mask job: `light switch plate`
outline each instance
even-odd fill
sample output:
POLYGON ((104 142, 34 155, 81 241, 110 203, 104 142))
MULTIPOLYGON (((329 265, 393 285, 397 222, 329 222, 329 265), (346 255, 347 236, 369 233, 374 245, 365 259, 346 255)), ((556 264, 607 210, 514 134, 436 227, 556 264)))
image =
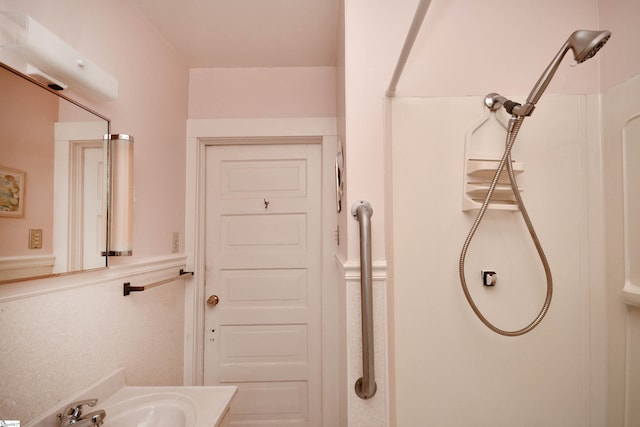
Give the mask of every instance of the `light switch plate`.
POLYGON ((41 249, 42 247, 42 229, 30 229, 29 232, 29 249, 41 249))

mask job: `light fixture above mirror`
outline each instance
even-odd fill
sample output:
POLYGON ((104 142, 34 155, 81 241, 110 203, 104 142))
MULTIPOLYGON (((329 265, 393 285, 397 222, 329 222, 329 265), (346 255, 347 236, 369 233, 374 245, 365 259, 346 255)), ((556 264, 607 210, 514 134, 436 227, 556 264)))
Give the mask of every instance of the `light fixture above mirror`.
POLYGON ((77 92, 97 101, 107 101, 116 99, 118 94, 118 83, 116 79, 96 64, 32 18, 23 12, 0 12, 0 60, 15 69, 56 90, 62 90, 68 87, 77 92))

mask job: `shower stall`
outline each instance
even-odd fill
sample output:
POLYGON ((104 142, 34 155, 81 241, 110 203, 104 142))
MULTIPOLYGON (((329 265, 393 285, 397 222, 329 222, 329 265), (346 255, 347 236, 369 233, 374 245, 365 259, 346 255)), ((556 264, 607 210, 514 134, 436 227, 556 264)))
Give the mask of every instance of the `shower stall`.
MULTIPOLYGON (((381 155, 372 159, 387 170, 383 209, 377 209, 377 222, 384 221, 384 229, 373 230, 375 243, 384 235, 387 270, 387 332, 376 336, 388 340, 388 385, 369 404, 388 396, 388 425, 401 427, 424 426, 558 426, 634 426, 640 419, 635 403, 640 400, 640 316, 634 303, 638 290, 633 264, 638 252, 629 234, 638 227, 627 219, 636 203, 628 200, 638 176, 623 172, 623 160, 633 165, 637 109, 628 105, 640 89, 624 80, 640 74, 640 59, 629 62, 624 73, 617 72, 633 45, 628 34, 640 35, 631 17, 640 10, 635 4, 617 8, 599 1, 538 2, 518 5, 505 1, 482 3, 432 1, 402 75, 379 106, 419 1, 370 6, 361 1, 350 2, 345 15, 346 49, 353 54, 345 57, 346 152, 350 194, 357 198, 379 183, 366 174, 373 144, 379 144, 381 155), (487 160, 497 166, 503 154, 512 110, 491 112, 485 105, 485 95, 494 91, 523 105, 515 111, 526 117, 510 154, 516 169, 518 191, 524 201, 553 275, 553 297, 547 307, 548 279, 528 230, 510 195, 508 208, 487 210, 466 252, 465 269, 469 295, 484 316, 505 331, 528 330, 524 335, 502 336, 487 328, 470 307, 460 286, 459 263, 461 249, 483 202, 478 188, 472 190, 479 204, 468 203, 468 160, 487 160), (609 33, 582 50, 590 33, 571 34, 577 28, 609 28, 614 35, 600 54, 586 62, 603 44, 609 33), (565 39, 566 43, 531 90, 541 70, 565 39), (385 123, 382 130, 366 128, 360 123, 385 123), (537 32, 523 30, 529 22, 541 23, 537 32), (526 328, 542 312, 544 319, 532 328, 526 328), (571 68, 571 60, 586 63, 571 68)), ((489 175, 489 169, 482 165, 479 175, 489 175)))

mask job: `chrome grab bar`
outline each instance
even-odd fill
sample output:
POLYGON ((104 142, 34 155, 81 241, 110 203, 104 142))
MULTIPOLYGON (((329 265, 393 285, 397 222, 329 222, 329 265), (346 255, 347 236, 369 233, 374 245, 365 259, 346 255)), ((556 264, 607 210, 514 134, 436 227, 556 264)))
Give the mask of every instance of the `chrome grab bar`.
POLYGON ((352 206, 351 214, 359 223, 360 240, 361 302, 362 342, 363 376, 356 381, 355 386, 355 391, 358 396, 363 399, 369 399, 375 395, 377 388, 375 380, 374 354, 373 313, 372 276, 371 233, 371 218, 373 210, 369 202, 363 200, 355 202, 352 206))

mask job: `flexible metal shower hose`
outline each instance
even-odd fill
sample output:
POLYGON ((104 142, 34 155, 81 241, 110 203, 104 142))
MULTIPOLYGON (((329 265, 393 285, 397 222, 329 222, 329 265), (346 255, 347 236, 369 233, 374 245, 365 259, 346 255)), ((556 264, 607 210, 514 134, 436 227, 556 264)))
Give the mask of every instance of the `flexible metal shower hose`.
POLYGON ((459 262, 459 273, 461 283, 466 299, 476 315, 489 329, 498 334, 506 336, 517 336, 525 334, 534 329, 542 320, 548 311, 551 302, 553 290, 553 282, 550 268, 542 247, 525 207, 518 188, 511 160, 511 150, 523 121, 525 117, 511 117, 507 134, 505 151, 494 176, 484 201, 467 237, 462 249, 459 262), (512 331, 501 329, 492 324, 481 312, 471 297, 465 278, 465 260, 468 249, 474 235, 484 216, 505 164, 506 164, 512 190, 518 207, 522 215, 544 268, 547 282, 547 287, 545 300, 540 311, 533 321, 521 329, 512 331))

